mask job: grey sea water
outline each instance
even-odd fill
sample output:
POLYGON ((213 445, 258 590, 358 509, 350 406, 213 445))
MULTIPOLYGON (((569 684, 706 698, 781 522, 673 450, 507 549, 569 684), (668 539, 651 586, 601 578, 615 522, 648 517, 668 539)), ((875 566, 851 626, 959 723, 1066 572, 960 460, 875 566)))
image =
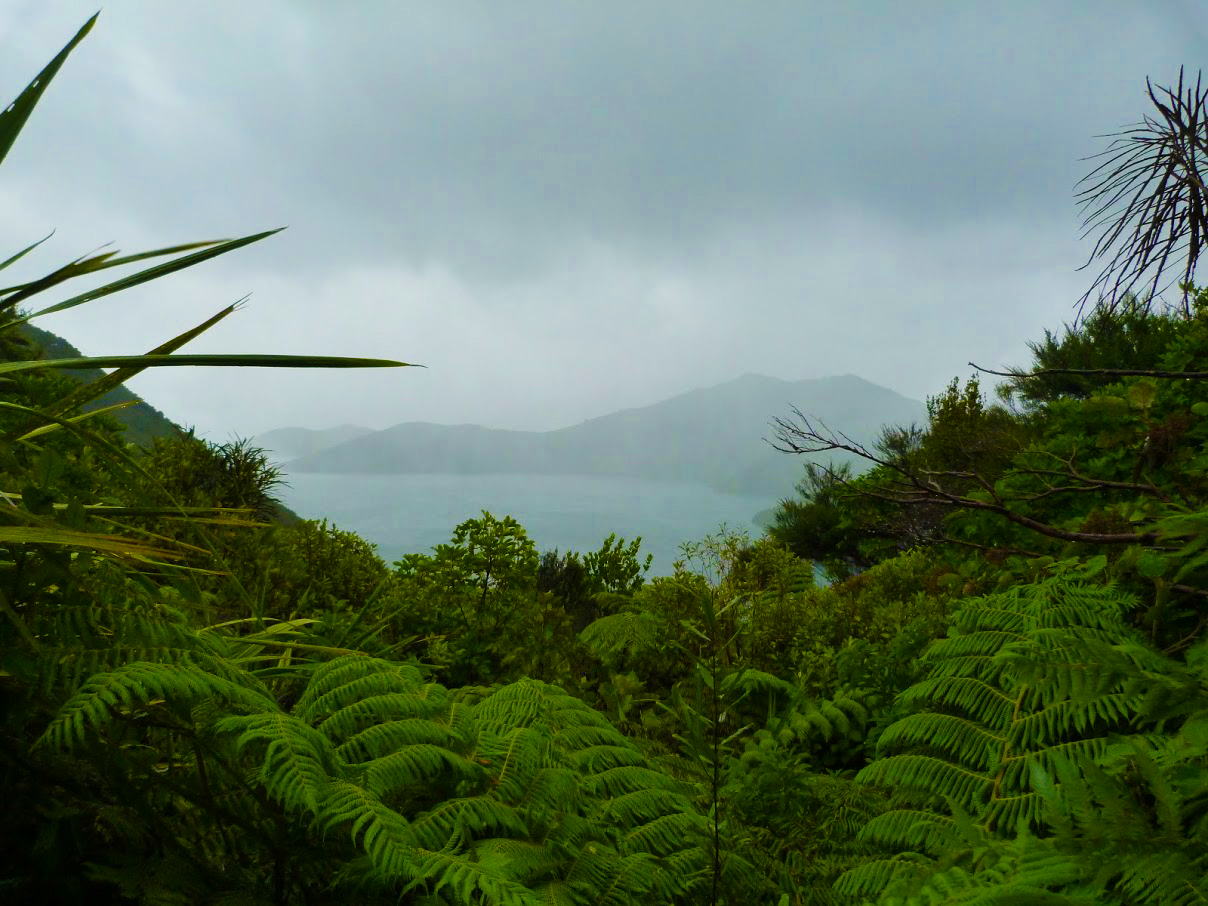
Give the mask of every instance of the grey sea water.
POLYGON ((388 564, 408 553, 428 553, 434 545, 448 542, 456 525, 486 510, 498 518, 514 516, 541 550, 574 550, 584 553, 597 550, 611 532, 629 541, 642 536, 642 553, 655 556, 648 576, 670 575, 682 542, 699 540, 725 524, 729 530, 746 531, 754 540, 763 532, 751 522, 756 513, 777 503, 765 497, 723 494, 704 487, 681 483, 593 476, 403 474, 391 475, 300 473, 285 475, 290 486, 279 489, 283 502, 304 518, 325 519, 378 545, 378 552, 388 564))

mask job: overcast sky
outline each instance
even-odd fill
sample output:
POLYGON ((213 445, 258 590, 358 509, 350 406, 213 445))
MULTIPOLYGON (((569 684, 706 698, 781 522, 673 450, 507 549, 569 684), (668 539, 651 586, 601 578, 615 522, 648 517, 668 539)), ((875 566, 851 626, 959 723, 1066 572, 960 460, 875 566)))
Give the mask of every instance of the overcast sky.
MULTIPOLYGON (((1208 4, 1188 2, 686 2, 412 2, 268 0, 194 3, 115 0, 57 76, 4 165, 0 185, 0 259, 56 229, 18 277, 34 277, 110 241, 124 252, 289 226, 285 232, 162 281, 39 321, 90 355, 144 352, 250 292, 249 305, 188 347, 188 351, 360 355, 423 363, 427 370, 315 371, 168 369, 145 373, 130 386, 174 419, 219 441, 291 425, 321 428, 349 422, 379 428, 414 420, 547 430, 754 372, 793 380, 851 372, 921 400, 971 368, 1025 363, 1027 341, 1067 321, 1092 278, 1072 190, 1109 134, 1147 114, 1145 76, 1169 85, 1182 64, 1197 70, 1208 51, 1208 4)), ((12 99, 97 8, 92 1, 0 0, 0 95, 12 99)))

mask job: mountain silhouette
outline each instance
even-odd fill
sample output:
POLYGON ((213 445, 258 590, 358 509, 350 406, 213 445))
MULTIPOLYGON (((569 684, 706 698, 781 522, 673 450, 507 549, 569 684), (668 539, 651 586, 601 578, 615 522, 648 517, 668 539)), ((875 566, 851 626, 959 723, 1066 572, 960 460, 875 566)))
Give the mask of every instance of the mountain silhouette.
MULTIPOLYGON (((410 421, 376 432, 349 426, 321 431, 292 428, 269 432, 254 439, 258 446, 271 448, 274 441, 294 456, 281 456, 286 473, 404 474, 408 473, 499 474, 510 473, 608 475, 699 483, 731 493, 787 495, 802 475, 803 458, 776 452, 765 439, 774 439, 773 417, 791 417, 793 407, 862 443, 873 443, 884 426, 919 422, 925 418, 925 405, 851 374, 791 382, 753 373, 715 386, 692 390, 647 406, 618 411, 560 429, 539 432, 496 429, 470 424, 452 425, 410 421)), ((823 454, 814 459, 844 461, 843 455, 823 454)))

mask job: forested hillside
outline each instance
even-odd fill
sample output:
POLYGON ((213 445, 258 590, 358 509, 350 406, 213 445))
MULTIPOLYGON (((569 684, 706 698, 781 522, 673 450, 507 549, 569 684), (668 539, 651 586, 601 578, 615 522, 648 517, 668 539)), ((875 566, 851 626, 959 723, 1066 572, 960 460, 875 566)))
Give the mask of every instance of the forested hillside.
MULTIPOLYGON (((116 444, 133 448, 176 472, 175 483, 164 486, 182 500, 191 499, 200 490, 203 496, 215 485, 232 480, 249 484, 254 481, 270 489, 282 483, 267 454, 244 440, 215 445, 194 437, 122 385, 104 380, 106 373, 99 368, 62 368, 24 384, 25 393, 37 388, 32 398, 40 400, 77 395, 79 411, 89 417, 91 426, 105 429, 116 444)), ((0 364, 25 361, 82 359, 78 350, 63 338, 27 323, 15 323, 0 345, 0 364)), ((277 499, 263 509, 264 517, 287 524, 298 522, 299 516, 277 499)), ((222 505, 241 506, 248 500, 238 492, 219 501, 222 505)))
MULTIPOLYGON (((118 384, 81 407, 82 412, 126 404, 112 410, 111 414, 124 428, 124 436, 127 442, 145 446, 158 438, 169 438, 181 433, 181 428, 170 420, 161 412, 140 398, 123 385, 118 384)), ((31 350, 38 350, 41 357, 55 359, 80 358, 82 353, 64 339, 31 323, 24 323, 17 328, 17 335, 29 341, 31 350)), ((64 369, 61 374, 89 384, 101 378, 104 372, 99 369, 64 369)))
MULTIPOLYGON (((148 366, 399 367, 400 361, 259 355, 190 356, 179 348, 232 311, 232 306, 145 356, 34 359, 18 332, 35 299, 81 276, 133 265, 133 272, 68 301, 76 305, 240 249, 271 234, 123 256, 107 252, 0 291, 3 399, 0 415, 0 665, 1 899, 12 903, 517 904, 1142 904, 1184 906, 1208 900, 1208 297, 1190 273, 1205 237, 1203 93, 1167 91, 1147 154, 1174 174, 1137 230, 1165 230, 1188 255, 1181 296, 1167 306, 1136 280, 1155 245, 1141 241, 1110 262, 1106 292, 1073 324, 1043 337, 993 402, 976 376, 936 390, 920 428, 892 430, 867 446, 788 410, 774 430, 784 455, 845 453, 869 468, 818 467, 781 506, 766 538, 720 534, 686 545, 674 577, 646 579, 640 540, 604 539, 595 552, 539 551, 514 519, 487 513, 452 528, 449 543, 385 564, 365 541, 328 523, 274 521, 277 475, 266 454, 246 442, 217 447, 180 434, 130 448, 119 424, 81 407, 148 366), (83 386, 60 370, 103 367, 115 372, 83 386), (822 561, 837 581, 815 585, 812 561, 822 561)), ((0 117, 2 157, 94 17, 0 117)))

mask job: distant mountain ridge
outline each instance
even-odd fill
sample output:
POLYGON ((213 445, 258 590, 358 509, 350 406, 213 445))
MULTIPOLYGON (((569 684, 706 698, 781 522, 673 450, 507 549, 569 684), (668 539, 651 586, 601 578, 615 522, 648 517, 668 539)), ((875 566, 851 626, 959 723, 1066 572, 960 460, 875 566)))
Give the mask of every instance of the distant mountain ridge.
POLYGON ((318 452, 366 435, 374 433, 373 429, 347 424, 328 429, 311 429, 296 427, 277 429, 254 437, 251 442, 259 448, 276 455, 282 462, 318 452))
POLYGON ((791 381, 748 373, 724 384, 692 390, 647 406, 614 412, 565 428, 541 432, 493 429, 475 425, 444 425, 415 421, 341 440, 337 432, 354 427, 305 433, 307 429, 280 429, 254 438, 257 446, 268 447, 273 438, 305 439, 317 447, 284 463, 285 472, 396 474, 417 473, 471 474, 514 473, 607 475, 700 483, 726 492, 787 496, 802 474, 803 459, 777 452, 763 438, 772 438, 771 418, 790 416, 794 407, 861 442, 872 443, 885 425, 914 423, 925 418, 925 405, 853 375, 791 381))

